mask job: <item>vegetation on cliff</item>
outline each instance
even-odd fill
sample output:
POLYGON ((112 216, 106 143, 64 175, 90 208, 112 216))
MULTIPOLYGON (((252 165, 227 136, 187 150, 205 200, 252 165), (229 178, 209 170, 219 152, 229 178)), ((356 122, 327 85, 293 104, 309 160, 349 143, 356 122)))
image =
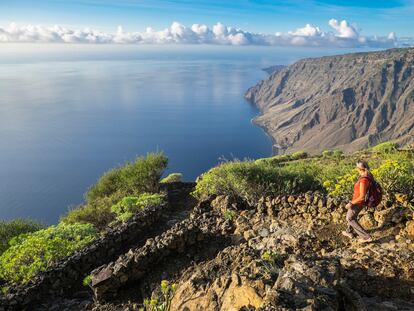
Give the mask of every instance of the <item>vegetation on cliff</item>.
POLYGON ((168 163, 167 157, 162 153, 151 153, 146 156, 138 157, 135 161, 105 173, 86 193, 86 203, 70 211, 63 217, 58 225, 45 228, 36 222, 19 220, 0 223, 0 281, 5 282, 10 285, 25 283, 40 272, 45 270, 55 261, 70 255, 75 251, 87 245, 99 235, 99 231, 107 227, 113 221, 126 221, 136 213, 148 206, 158 206, 166 203, 164 195, 158 193, 160 179, 168 163))
POLYGON ((138 157, 134 162, 127 162, 124 166, 113 169, 105 173, 88 191, 85 195, 86 199, 86 204, 80 206, 70 211, 63 217, 61 221, 68 224, 81 223, 88 223, 92 224, 99 229, 103 229, 116 219, 117 215, 112 208, 116 204, 126 197, 137 196, 147 193, 157 193, 159 190, 159 182, 162 175, 168 164, 168 158, 161 152, 156 153, 149 153, 146 157, 142 156, 138 157))
POLYGON ((36 231, 42 229, 43 225, 37 222, 31 220, 23 219, 16 219, 8 222, 6 221, 0 221, 0 256, 9 246, 9 241, 15 236, 22 234, 36 231))
POLYGON ((342 152, 335 150, 328 150, 317 156, 310 156, 302 152, 290 155, 282 155, 261 159, 255 161, 249 160, 242 161, 238 160, 224 162, 208 171, 199 178, 194 195, 199 198, 214 194, 219 195, 234 195, 242 198, 251 204, 257 203, 258 199, 263 196, 276 196, 282 194, 292 194, 318 190, 334 197, 345 197, 351 195, 354 183, 358 177, 355 164, 358 159, 364 159, 368 161, 371 167, 371 171, 382 186, 389 199, 395 200, 395 194, 404 194, 410 197, 414 197, 414 154, 412 150, 408 149, 399 150, 396 145, 390 142, 386 142, 373 148, 361 151, 345 156, 342 152))
MULTIPOLYGON (((160 179, 168 163, 167 157, 162 153, 153 153, 106 173, 87 191, 85 204, 70 211, 62 219, 60 224, 43 229, 37 223, 2 223, 0 232, 3 254, 0 255, 0 281, 9 284, 24 283, 49 267, 54 261, 67 256, 91 242, 99 235, 99 231, 118 222, 126 221, 139 211, 150 206, 158 206, 166 203, 166 198, 159 191, 160 179)), ((311 156, 302 151, 289 155, 283 155, 255 160, 235 160, 222 162, 199 177, 193 195, 199 199, 212 195, 223 195, 242 199, 250 205, 256 205, 262 197, 298 194, 310 191, 319 191, 334 197, 342 198, 350 195, 356 177, 355 162, 361 158, 367 160, 371 166, 371 171, 384 188, 388 200, 402 202, 405 207, 412 207, 409 203, 414 196, 414 154, 412 149, 399 149, 394 143, 384 143, 373 148, 347 155, 337 150, 327 150, 318 156, 311 156)), ((170 182, 181 176, 175 174, 161 181, 170 182)), ((235 216, 229 212, 224 217, 231 220, 235 216)))
POLYGON ((97 235, 97 231, 91 224, 76 224, 72 225, 58 224, 60 225, 50 227, 31 233, 21 234, 10 240, 9 247, 0 257, 0 278, 7 282, 18 283, 25 283, 41 271, 44 271, 52 262, 70 255, 76 250, 81 248, 91 242, 97 235))

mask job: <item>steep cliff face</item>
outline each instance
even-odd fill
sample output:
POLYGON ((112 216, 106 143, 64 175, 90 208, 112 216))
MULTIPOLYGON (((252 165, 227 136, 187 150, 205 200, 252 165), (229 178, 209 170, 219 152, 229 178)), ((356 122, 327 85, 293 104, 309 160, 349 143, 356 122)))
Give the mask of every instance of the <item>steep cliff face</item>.
POLYGON ((266 79, 247 91, 246 98, 257 105, 263 114, 253 120, 259 125, 265 128, 274 140, 274 148, 276 152, 291 152, 303 149, 313 152, 318 152, 330 148, 339 148, 345 151, 353 151, 391 139, 404 144, 413 140, 414 126, 414 48, 409 49, 393 49, 379 52, 361 53, 301 60, 291 65, 274 72, 266 79))

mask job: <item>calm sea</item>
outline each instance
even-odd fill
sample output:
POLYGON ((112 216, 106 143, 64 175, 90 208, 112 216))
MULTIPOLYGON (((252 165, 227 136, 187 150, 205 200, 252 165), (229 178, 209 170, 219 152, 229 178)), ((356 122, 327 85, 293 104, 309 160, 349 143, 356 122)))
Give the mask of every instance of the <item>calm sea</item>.
POLYGON ((177 47, 53 45, 4 45, 0 48, 0 219, 10 219, 18 217, 31 217, 47 223, 55 223, 68 207, 82 202, 84 193, 106 170, 152 151, 163 150, 170 159, 167 173, 182 172, 185 180, 193 180, 201 173, 218 163, 221 158, 257 158, 271 155, 271 142, 262 130, 251 123, 251 119, 258 113, 257 109, 244 100, 243 95, 247 88, 266 76, 262 68, 276 64, 287 64, 303 57, 334 54, 338 51, 276 49, 272 48, 191 46, 177 47))

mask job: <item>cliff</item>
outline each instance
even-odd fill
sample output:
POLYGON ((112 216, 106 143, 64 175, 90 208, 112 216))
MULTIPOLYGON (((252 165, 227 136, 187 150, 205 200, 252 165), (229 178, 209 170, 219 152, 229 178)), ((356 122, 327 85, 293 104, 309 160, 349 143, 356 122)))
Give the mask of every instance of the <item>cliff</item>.
POLYGON ((407 49, 394 49, 378 52, 360 53, 300 60, 293 64, 275 71, 266 79, 248 90, 245 95, 247 99, 257 105, 262 114, 253 120, 265 129, 273 139, 275 153, 292 152, 303 149, 313 152, 319 152, 325 149, 337 148, 350 152, 385 141, 392 140, 401 143, 413 141, 414 127, 414 48, 407 49))

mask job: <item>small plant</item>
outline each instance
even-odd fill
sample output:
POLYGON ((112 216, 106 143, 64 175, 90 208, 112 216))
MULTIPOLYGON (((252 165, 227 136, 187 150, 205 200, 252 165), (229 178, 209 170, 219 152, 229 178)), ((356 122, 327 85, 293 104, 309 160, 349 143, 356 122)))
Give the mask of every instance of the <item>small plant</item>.
POLYGON ((278 155, 271 157, 258 159, 254 162, 257 164, 265 164, 274 165, 278 165, 285 162, 292 160, 291 156, 289 155, 278 155))
POLYGON ((279 253, 266 251, 262 254, 260 261, 259 259, 259 263, 261 266, 263 274, 270 277, 273 277, 279 274, 280 268, 283 262, 283 258, 279 253))
POLYGON ((91 275, 87 275, 83 280, 82 282, 83 286, 90 286, 92 278, 91 275))
POLYGON ((224 218, 228 220, 233 220, 236 216, 237 215, 236 211, 232 210, 226 209, 224 213, 224 218))
POLYGON ((326 158, 332 157, 334 153, 333 150, 325 150, 322 152, 322 156, 326 158))
POLYGON ((7 295, 9 291, 9 286, 2 286, 4 287, 0 287, 0 291, 2 295, 7 295))
POLYGON ((343 156, 344 154, 342 150, 337 150, 339 149, 333 151, 333 157, 338 158, 344 157, 343 156))
POLYGON ((167 177, 164 178, 159 182, 164 183, 181 182, 183 178, 183 175, 180 173, 172 173, 167 176, 167 177))
POLYGON ((170 284, 170 282, 166 280, 162 280, 164 281, 161 281, 161 295, 152 295, 151 299, 148 299, 148 298, 144 300, 144 310, 147 311, 169 311, 171 308, 171 302, 174 296, 177 289, 177 284, 173 283, 174 284, 170 284))
POLYGON ((307 158, 310 155, 307 152, 303 151, 298 151, 294 153, 291 156, 292 159, 295 160, 307 158))
POLYGON ((126 197, 116 204, 112 206, 111 211, 117 215, 117 219, 121 221, 125 221, 131 218, 135 214, 139 211, 151 206, 159 206, 165 204, 166 200, 164 195, 160 194, 144 193, 136 197, 126 197))

